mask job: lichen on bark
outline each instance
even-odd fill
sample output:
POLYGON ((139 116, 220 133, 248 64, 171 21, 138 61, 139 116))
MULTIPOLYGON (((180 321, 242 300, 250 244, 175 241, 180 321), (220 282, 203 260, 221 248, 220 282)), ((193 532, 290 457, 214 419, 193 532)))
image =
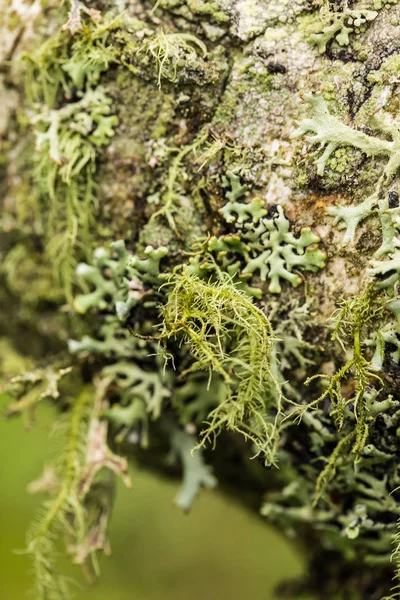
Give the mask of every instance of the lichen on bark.
MULTIPOLYGON (((62 459, 72 465, 49 492, 56 495, 41 523, 57 523, 73 538, 69 546, 75 562, 96 564, 97 553, 108 548, 106 532, 115 473, 125 477, 125 455, 165 472, 168 454, 184 471, 184 485, 176 503, 187 510, 201 487, 232 486, 229 472, 235 470, 235 495, 260 508, 264 516, 303 547, 310 561, 309 577, 285 587, 288 598, 308 590, 322 598, 380 598, 389 594, 399 557, 397 523, 400 510, 398 456, 400 312, 397 294, 399 275, 398 111, 400 10, 396 3, 324 2, 257 0, 131 0, 110 8, 98 1, 59 6, 49 2, 6 2, 0 79, 5 117, 0 119, 2 215, 3 334, 27 368, 4 384, 12 398, 9 416, 49 400, 69 415, 72 432, 84 431, 77 445, 67 432, 71 453, 62 459), (97 477, 107 477, 101 514, 93 514, 97 477), (102 459, 88 479, 92 448, 100 448, 102 459), (232 446, 247 459, 237 466, 229 464, 232 446), (93 410, 79 411, 90 389, 93 410), (272 486, 265 466, 278 464, 272 486), (81 529, 82 515, 91 515, 89 529, 81 529), (203 446, 192 458, 188 450, 191 443, 203 446)), ((41 599, 66 595, 49 568, 37 575, 41 599)), ((39 525, 41 548, 55 531, 39 525)))

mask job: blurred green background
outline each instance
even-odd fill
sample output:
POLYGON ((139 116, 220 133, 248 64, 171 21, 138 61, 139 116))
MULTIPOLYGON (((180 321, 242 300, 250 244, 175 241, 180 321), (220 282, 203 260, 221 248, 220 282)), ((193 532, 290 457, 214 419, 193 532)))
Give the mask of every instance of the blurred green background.
MULTIPOLYGON (((274 586, 287 577, 293 577, 301 572, 300 560, 288 543, 274 531, 263 525, 258 518, 244 511, 215 491, 203 491, 195 502, 190 515, 183 514, 172 504, 178 484, 165 481, 131 466, 133 488, 129 490, 119 484, 115 509, 110 529, 112 555, 101 562, 102 576, 99 583, 92 587, 86 587, 78 569, 74 571, 74 577, 83 584, 76 589, 76 600, 244 600, 274 600, 274 586)), ((49 428, 53 415, 49 408, 39 407, 36 427, 27 433, 22 419, 0 420, 1 475, 0 514, 0 600, 20 600, 31 597, 29 593, 32 586, 28 557, 14 553, 24 547, 26 530, 41 501, 41 497, 29 495, 25 490, 26 484, 38 476, 48 455, 49 428)))

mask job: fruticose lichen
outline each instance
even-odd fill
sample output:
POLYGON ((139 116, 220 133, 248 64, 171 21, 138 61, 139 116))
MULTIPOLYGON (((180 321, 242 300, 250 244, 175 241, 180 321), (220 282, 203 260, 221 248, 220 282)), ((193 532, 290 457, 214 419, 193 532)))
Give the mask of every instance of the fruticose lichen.
POLYGON ((311 3, 219 0, 164 0, 106 13, 72 0, 68 17, 63 10, 57 11, 55 34, 24 58, 28 105, 13 121, 5 146, 11 152, 19 120, 27 135, 22 164, 10 168, 4 265, 7 326, 19 345, 46 332, 44 344, 28 352, 45 359, 45 365, 10 380, 8 416, 26 412, 30 425, 36 404, 48 399, 64 413, 67 434, 58 464, 30 487, 50 491, 54 497, 29 537, 42 598, 65 597, 64 581, 58 577, 53 552, 59 530, 65 533, 73 561, 98 574, 97 554, 108 551, 107 531, 116 474, 129 484, 126 454, 169 473, 183 472, 183 484, 174 502, 187 511, 201 487, 213 488, 217 480, 230 485, 229 470, 234 469, 237 495, 252 495, 252 505, 265 498, 263 513, 292 537, 305 532, 321 597, 357 592, 348 573, 360 573, 360 597, 389 564, 391 542, 395 541, 395 561, 399 556, 396 522, 399 514, 398 439, 399 281, 399 212, 396 185, 400 157, 397 113, 397 30, 388 28, 388 12, 369 6, 323 6, 318 17, 311 3), (316 174, 301 136, 321 145, 316 174), (303 115, 299 92, 313 112, 301 122, 293 141, 290 134, 303 115), (60 262, 65 298, 51 278, 51 270, 60 272, 60 262), (263 467, 279 463, 271 493, 267 489, 272 476, 263 467), (69 337, 68 356, 54 359, 69 337), (371 56, 362 63, 361 38, 371 56), (237 460, 237 455, 259 456, 260 461, 237 460), (378 23, 384 23, 384 36, 378 44, 378 23), (100 499, 96 485, 99 481, 106 493, 100 499), (294 177, 301 144, 304 152, 294 177), (57 313, 56 327, 46 316, 57 313))

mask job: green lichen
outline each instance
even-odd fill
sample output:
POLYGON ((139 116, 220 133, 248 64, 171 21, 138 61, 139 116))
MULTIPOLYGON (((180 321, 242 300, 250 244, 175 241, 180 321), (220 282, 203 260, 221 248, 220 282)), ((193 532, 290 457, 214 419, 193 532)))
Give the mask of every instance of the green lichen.
POLYGON ((305 339, 305 330, 312 321, 311 301, 300 304, 299 299, 291 299, 286 303, 272 302, 269 314, 277 338, 271 358, 271 367, 275 377, 279 382, 287 398, 300 402, 302 398, 301 390, 286 377, 294 368, 299 368, 304 372, 315 363, 313 359, 322 349, 305 339))
POLYGON ((71 410, 66 418, 66 430, 65 434, 66 444, 59 459, 58 471, 60 480, 55 497, 46 508, 31 529, 28 536, 28 551, 32 557, 37 588, 37 596, 44 600, 59 600, 69 597, 68 580, 60 574, 56 562, 55 538, 62 530, 78 543, 84 538, 85 524, 84 510, 79 497, 79 488, 84 461, 89 424, 89 415, 93 400, 93 390, 86 387, 74 401, 71 410))
POLYGON ((394 213, 393 220, 389 223, 391 236, 388 236, 388 241, 384 248, 385 252, 376 253, 376 256, 381 256, 388 253, 388 259, 379 261, 374 259, 370 260, 370 267, 368 271, 369 275, 375 279, 375 284, 378 289, 392 289, 399 279, 400 271, 400 241, 399 234, 400 220, 397 214, 399 209, 393 209, 393 211, 387 211, 390 215, 390 212, 394 213))
POLYGON ((336 117, 331 115, 324 99, 320 96, 308 93, 304 95, 304 100, 312 107, 313 116, 302 121, 293 136, 298 138, 309 132, 314 133, 307 138, 311 144, 319 144, 321 148, 326 148, 317 162, 317 172, 321 177, 324 173, 327 161, 338 148, 344 146, 351 146, 359 149, 369 157, 378 156, 386 157, 388 159, 383 173, 386 180, 390 180, 396 173, 400 165, 400 132, 398 122, 390 122, 386 119, 375 119, 377 129, 392 139, 382 139, 351 128, 343 123, 336 117))
MULTIPOLYGON (((159 372, 147 372, 137 366, 127 361, 119 361, 114 364, 106 367, 102 370, 102 378, 109 385, 115 383, 120 391, 122 397, 130 402, 139 399, 144 403, 147 412, 151 414, 154 419, 160 417, 163 401, 170 396, 170 392, 165 384, 165 377, 162 377, 159 372)), ((107 414, 110 419, 114 413, 114 406, 107 414)))
POLYGON ((249 281, 252 277, 251 273, 243 273, 244 265, 249 257, 249 246, 246 245, 238 234, 228 234, 223 236, 218 237, 213 236, 205 240, 194 245, 194 257, 189 258, 188 272, 194 274, 203 279, 210 280, 215 277, 218 279, 219 272, 222 271, 228 274, 234 284, 241 290, 251 297, 261 299, 262 294, 262 290, 256 287, 250 286, 249 281))
POLYGON ((221 272, 218 281, 214 283, 203 281, 184 268, 175 272, 170 281, 170 288, 166 304, 162 307, 163 325, 160 337, 163 341, 182 338, 195 361, 188 371, 205 370, 220 375, 229 390, 226 400, 220 404, 209 414, 207 427, 203 432, 199 447, 204 446, 210 439, 214 439, 224 429, 230 429, 241 434, 254 445, 256 454, 262 454, 267 462, 274 463, 277 440, 277 420, 281 411, 281 393, 270 367, 270 359, 274 342, 274 332, 265 314, 253 304, 251 300, 232 283, 228 275, 221 272))
POLYGON ((211 379, 205 373, 197 372, 189 375, 181 386, 176 386, 171 397, 171 401, 179 417, 180 423, 185 427, 201 427, 203 422, 207 419, 209 413, 217 406, 224 402, 227 396, 227 388, 222 378, 217 375, 212 376, 211 379))
POLYGON ((73 354, 96 353, 113 360, 113 364, 110 364, 102 369, 99 376, 106 396, 109 389, 114 388, 114 393, 118 398, 118 402, 104 412, 103 417, 108 419, 114 426, 118 441, 122 440, 138 426, 143 429, 139 442, 143 445, 147 445, 147 428, 148 412, 155 419, 160 416, 163 401, 171 394, 165 383, 166 378, 160 371, 147 371, 137 363, 146 359, 150 348, 145 340, 131 334, 139 328, 135 318, 135 310, 152 310, 156 303, 151 285, 157 290, 161 282, 159 273, 161 260, 166 256, 168 249, 161 247, 156 249, 149 247, 145 250, 145 258, 141 259, 131 254, 121 240, 110 245, 110 250, 99 248, 94 252, 93 264, 81 263, 78 267, 78 274, 82 281, 94 288, 91 292, 79 296, 75 299, 74 308, 81 314, 90 311, 102 311, 103 317, 97 339, 86 335, 80 340, 69 340, 69 351, 73 354))
POLYGON ((316 245, 321 239, 312 232, 310 228, 303 228, 298 239, 289 230, 290 224, 283 211, 282 207, 277 205, 277 214, 270 219, 261 218, 256 228, 245 224, 246 232, 243 237, 251 248, 250 259, 242 273, 252 273, 259 272, 261 281, 270 280, 268 291, 272 293, 281 293, 280 278, 288 281, 295 287, 301 283, 302 279, 292 270, 302 269, 314 272, 324 267, 326 256, 316 245))
POLYGON ((127 250, 123 241, 111 243, 109 251, 105 248, 99 248, 95 251, 92 264, 81 263, 77 269, 77 275, 94 289, 89 293, 77 296, 74 302, 75 309, 82 314, 95 307, 99 310, 109 308, 114 312, 122 322, 129 314, 130 310, 150 294, 149 290, 144 290, 144 283, 153 285, 160 283, 159 273, 161 260, 167 255, 168 249, 164 247, 155 248, 147 247, 145 251, 145 258, 141 259, 133 255, 127 250))
POLYGON ((195 442, 195 438, 178 429, 174 429, 171 435, 171 451, 181 462, 183 469, 183 480, 181 488, 178 493, 175 500, 176 505, 184 511, 188 512, 201 487, 202 488, 213 489, 218 482, 212 473, 212 468, 204 463, 203 454, 201 449, 194 453, 191 452, 195 442))
POLYGON ((370 388, 376 385, 380 387, 382 383, 381 378, 375 369, 375 363, 366 357, 368 337, 370 328, 376 326, 382 317, 384 309, 384 300, 371 282, 362 294, 344 302, 342 306, 333 317, 333 325, 332 340, 338 342, 346 352, 351 344, 351 354, 344 364, 331 376, 319 374, 308 378, 305 382, 307 386, 317 379, 323 379, 326 383, 326 387, 317 399, 305 405, 301 405, 290 414, 290 419, 296 414, 300 419, 310 409, 317 409, 324 400, 329 399, 330 403, 330 413, 339 431, 344 427, 347 408, 351 405, 355 420, 355 424, 345 436, 340 439, 326 466, 317 479, 315 503, 320 499, 328 484, 333 478, 335 474, 337 459, 346 446, 350 446, 353 455, 358 456, 362 453, 369 435, 368 397, 370 388), (351 386, 352 391, 347 397, 343 390, 346 383, 351 386))
POLYGON ((268 291, 272 293, 281 293, 280 279, 285 279, 295 287, 303 281, 293 270, 309 270, 314 272, 325 266, 326 255, 316 246, 321 239, 313 233, 310 228, 303 228, 298 238, 289 231, 290 225, 281 207, 277 205, 275 213, 268 219, 264 201, 256 196, 248 203, 239 201, 245 193, 246 188, 239 183, 239 177, 235 177, 230 200, 220 211, 227 223, 234 225, 237 232, 217 237, 213 236, 195 245, 194 257, 190 259, 189 271, 204 279, 221 270, 227 273, 235 284, 250 296, 260 299, 262 294, 261 289, 249 286, 249 282, 255 273, 259 272, 261 281, 270 280, 268 291))
POLYGON ((196 65, 198 61, 198 56, 197 51, 200 51, 202 58, 207 57, 207 49, 204 43, 191 33, 166 33, 162 31, 156 32, 141 45, 138 50, 139 55, 149 55, 156 63, 158 75, 157 82, 160 88, 163 80, 164 79, 173 83, 177 81, 177 71, 180 64, 186 64, 186 68, 190 68, 191 64, 196 65))
POLYGON ((313 29, 318 31, 309 35, 309 42, 313 45, 317 46, 320 54, 326 52, 327 46, 333 39, 341 46, 348 46, 350 42, 349 35, 355 33, 359 33, 365 30, 365 26, 376 18, 378 14, 375 10, 355 9, 353 10, 344 10, 341 12, 329 13, 325 14, 321 11, 318 23, 313 24, 313 29))
MULTIPOLYGON (((232 190, 228 192, 229 200, 220 211, 227 223, 234 224, 239 236, 237 243, 235 236, 219 238, 220 242, 226 243, 225 250, 231 253, 235 250, 242 255, 245 265, 241 270, 241 277, 259 272, 261 281, 271 280, 267 291, 274 293, 281 293, 280 278, 288 281, 295 287, 301 283, 302 279, 292 270, 297 269, 315 271, 325 266, 326 255, 316 246, 321 239, 313 233, 310 228, 303 228, 298 239, 289 231, 290 223, 284 214, 282 207, 278 205, 270 218, 266 216, 268 212, 262 199, 258 197, 253 197, 250 202, 241 201, 247 190, 245 186, 241 185, 239 176, 233 173, 228 173, 232 190)), ((232 261, 230 275, 236 275, 240 264, 232 261)), ((213 245, 217 247, 217 239, 213 245)))
POLYGON ((43 401, 51 399, 56 400, 60 397, 59 384, 60 380, 71 371, 71 367, 59 368, 55 365, 32 371, 27 371, 20 375, 14 376, 1 386, 1 391, 7 394, 13 399, 7 406, 5 412, 5 416, 10 417, 24 413, 27 417, 29 427, 34 423, 35 412, 37 405, 43 401))

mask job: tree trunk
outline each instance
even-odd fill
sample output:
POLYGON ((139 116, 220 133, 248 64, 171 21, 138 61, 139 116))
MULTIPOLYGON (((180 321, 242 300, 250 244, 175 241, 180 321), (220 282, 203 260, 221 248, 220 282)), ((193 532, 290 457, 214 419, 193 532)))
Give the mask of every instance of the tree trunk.
POLYGON ((3 369, 10 400, 8 416, 26 411, 30 417, 40 400, 56 402, 65 421, 65 449, 55 467, 59 483, 43 478, 38 487, 52 494, 50 508, 29 536, 40 598, 65 597, 65 581, 58 576, 52 553, 54 532, 66 527, 74 560, 91 566, 94 554, 106 548, 106 529, 111 510, 114 475, 127 481, 127 456, 171 477, 183 471, 183 485, 176 502, 187 511, 200 488, 218 485, 229 495, 260 513, 298 544, 309 558, 309 575, 304 581, 283 583, 280 593, 289 599, 309 592, 322 599, 380 599, 390 594, 399 558, 397 522, 400 513, 399 476, 399 406, 400 308, 397 291, 400 268, 399 206, 400 124, 397 120, 400 61, 400 8, 394 3, 311 0, 176 0, 100 2, 71 1, 70 5, 5 0, 3 11, 0 130, 2 153, 2 334, 8 345, 3 369))

